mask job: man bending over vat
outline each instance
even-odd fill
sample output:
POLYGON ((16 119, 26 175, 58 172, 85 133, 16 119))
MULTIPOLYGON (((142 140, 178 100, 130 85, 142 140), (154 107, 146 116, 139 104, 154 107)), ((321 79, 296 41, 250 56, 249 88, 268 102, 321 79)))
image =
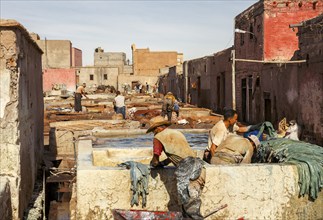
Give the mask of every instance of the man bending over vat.
POLYGON ((204 153, 204 155, 203 160, 209 163, 211 159, 214 155, 215 151, 220 144, 228 137, 228 135, 236 132, 240 132, 241 133, 246 132, 249 130, 250 126, 246 127, 240 127, 236 125, 238 117, 238 115, 236 111, 232 109, 229 109, 225 111, 224 115, 224 119, 217 122, 209 132, 208 145, 204 153))
POLYGON ((177 188, 179 197, 179 201, 182 206, 182 210, 184 218, 203 219, 203 217, 200 213, 201 202, 200 195, 205 183, 205 169, 203 166, 203 161, 197 157, 189 145, 184 135, 179 131, 167 128, 171 123, 170 121, 166 121, 162 116, 158 116, 150 120, 150 126, 146 133, 152 132, 154 133, 153 146, 153 157, 150 163, 151 167, 164 167, 172 162, 177 167, 175 173, 177 181, 177 188), (159 158, 163 151, 168 158, 159 162, 159 158))
POLYGON ((220 145, 220 146, 216 148, 214 155, 211 159, 211 164, 234 164, 247 163, 251 163, 251 159, 254 153, 260 145, 260 141, 258 140, 257 136, 253 135, 248 136, 248 138, 246 138, 236 135, 232 134, 227 137, 220 145))

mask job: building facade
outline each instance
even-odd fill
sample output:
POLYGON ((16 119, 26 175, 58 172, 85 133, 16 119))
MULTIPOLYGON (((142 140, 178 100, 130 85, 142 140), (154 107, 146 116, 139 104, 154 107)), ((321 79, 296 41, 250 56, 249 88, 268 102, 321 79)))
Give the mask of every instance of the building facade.
MULTIPOLYGON (((262 121, 271 121, 276 127, 281 119, 285 117, 289 120, 295 119, 302 127, 302 136, 313 127, 321 126, 313 117, 311 121, 304 120, 304 115, 300 109, 311 109, 312 114, 321 114, 321 110, 311 107, 310 102, 302 102, 302 94, 316 94, 321 92, 315 87, 305 86, 309 83, 318 80, 319 73, 309 73, 308 69, 313 67, 306 57, 298 55, 302 49, 299 45, 300 38, 297 35, 297 28, 293 27, 298 26, 307 20, 315 17, 322 13, 323 9, 323 1, 280 1, 264 0, 255 4, 240 14, 235 19, 235 29, 242 30, 247 32, 236 31, 234 45, 236 62, 235 66, 236 84, 236 104, 237 110, 240 116, 239 120, 251 123, 258 123, 262 121), (303 90, 306 87, 307 91, 303 90)), ((321 143, 317 138, 312 137, 312 143, 321 143)), ((310 98, 311 101, 318 101, 321 99, 310 98)))
POLYGON ((75 67, 79 67, 82 66, 82 50, 72 47, 71 41, 67 40, 41 40, 39 36, 34 33, 30 33, 33 39, 43 51, 42 60, 42 66, 44 74, 43 78, 44 92, 51 91, 53 87, 62 89, 62 90, 66 89, 74 92, 76 85, 76 74, 75 67))
POLYGON ((322 145, 322 86, 322 35, 320 31, 323 6, 323 0, 315 1, 283 1, 261 0, 235 17, 235 23, 234 46, 213 55, 191 60, 185 61, 183 65, 184 81, 186 97, 184 100, 200 107, 207 107, 221 114, 225 108, 235 108, 238 112, 240 121, 252 124, 269 121, 276 127, 281 119, 285 117, 289 120, 295 119, 301 127, 301 139, 322 145))

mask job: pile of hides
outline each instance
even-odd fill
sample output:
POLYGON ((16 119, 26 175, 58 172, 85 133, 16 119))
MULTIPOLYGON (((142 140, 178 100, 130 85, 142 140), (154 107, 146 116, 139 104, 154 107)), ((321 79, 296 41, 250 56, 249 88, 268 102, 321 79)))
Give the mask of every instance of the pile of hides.
POLYGON ((314 200, 316 199, 323 186, 323 147, 305 142, 282 138, 275 138, 270 140, 261 142, 261 146, 257 149, 257 154, 253 156, 252 162, 261 163, 278 163, 293 164, 297 166, 299 176, 300 196, 307 194, 314 200))
POLYGON ((148 192, 149 194, 148 188, 148 184, 150 173, 150 168, 147 166, 138 162, 130 161, 128 161, 117 165, 120 167, 125 167, 130 170, 131 185, 131 189, 133 193, 131 203, 131 208, 134 204, 139 205, 139 196, 142 196, 142 207, 146 207, 147 197, 148 192))
POLYGON ((175 174, 177 178, 177 187, 179 200, 180 204, 184 204, 187 203, 190 197, 189 193, 188 188, 190 181, 191 180, 196 180, 201 174, 201 173, 204 163, 200 158, 188 157, 180 161, 178 168, 177 168, 175 172, 175 174))

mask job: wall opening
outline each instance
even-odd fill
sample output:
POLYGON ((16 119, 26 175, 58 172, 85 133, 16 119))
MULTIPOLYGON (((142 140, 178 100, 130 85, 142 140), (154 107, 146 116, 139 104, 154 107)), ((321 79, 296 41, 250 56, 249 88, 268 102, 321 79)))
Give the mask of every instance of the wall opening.
POLYGON ((265 121, 271 121, 271 104, 270 93, 268 92, 264 92, 264 105, 265 117, 265 121))
POLYGON ((245 122, 246 121, 247 105, 246 101, 247 95, 247 83, 246 78, 245 78, 241 80, 241 91, 242 111, 242 115, 241 120, 245 122))

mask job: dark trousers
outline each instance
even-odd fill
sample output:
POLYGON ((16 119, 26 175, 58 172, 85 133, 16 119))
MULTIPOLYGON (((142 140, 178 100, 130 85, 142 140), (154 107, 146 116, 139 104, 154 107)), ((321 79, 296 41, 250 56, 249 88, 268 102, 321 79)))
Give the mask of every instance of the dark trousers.
POLYGON ((74 108, 75 111, 78 112, 82 111, 81 100, 82 96, 83 95, 79 93, 75 93, 74 108))
POLYGON ((125 110, 126 110, 125 106, 121 107, 116 107, 116 112, 117 114, 120 113, 123 115, 123 119, 127 118, 126 117, 125 110))
POLYGON ((172 115, 172 111, 162 111, 161 115, 163 118, 166 114, 169 122, 170 120, 171 122, 172 115))

